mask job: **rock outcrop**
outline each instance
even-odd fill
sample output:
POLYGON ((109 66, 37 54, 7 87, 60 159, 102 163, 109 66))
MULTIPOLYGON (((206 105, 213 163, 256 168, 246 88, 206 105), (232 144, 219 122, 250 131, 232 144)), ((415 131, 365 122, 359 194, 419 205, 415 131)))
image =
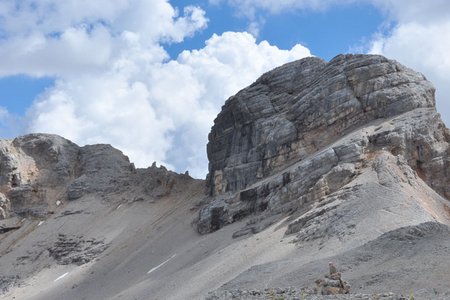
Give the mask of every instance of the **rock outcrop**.
POLYGON ((9 199, 10 205, 7 213, 12 212, 19 215, 45 216, 47 212, 52 210, 56 202, 62 200, 66 184, 77 176, 77 167, 76 163, 78 158, 79 147, 71 142, 61 137, 54 135, 44 135, 33 134, 25 136, 19 137, 13 140, 0 140, 0 191, 9 199), (52 199, 51 204, 49 199, 52 199))
POLYGON ((56 260, 58 264, 64 265, 73 264, 78 265, 82 265, 91 261, 97 256, 104 251, 107 247, 103 241, 99 241, 94 239, 84 240, 82 236, 68 237, 63 234, 59 234, 58 239, 53 246, 47 249, 51 257, 56 260))
POLYGON ((347 282, 342 279, 341 274, 337 269, 334 263, 330 262, 329 265, 329 274, 326 274, 324 278, 317 279, 315 282, 316 284, 314 290, 316 294, 324 295, 328 295, 349 294, 350 292, 350 286, 347 282))
MULTIPOLYGON (((207 179, 207 189, 211 199, 209 204, 200 212, 198 230, 202 233, 210 232, 250 215, 254 216, 249 225, 235 236, 258 231, 274 221, 274 215, 305 209, 337 191, 366 171, 368 166, 378 171, 381 184, 386 179, 382 165, 387 161, 378 157, 395 159, 407 176, 418 177, 445 198, 450 199, 450 132, 445 126, 435 108, 434 89, 424 76, 396 62, 377 55, 339 55, 328 63, 318 58, 307 58, 287 64, 265 74, 253 84, 227 100, 216 120, 210 134, 208 143, 209 171, 207 179)), ((315 217, 313 212, 301 224, 315 217)), ((297 230, 294 225, 287 233, 292 233, 297 230)), ((324 214, 322 209, 315 214, 324 214)))
POLYGON ((121 195, 125 202, 148 199, 152 199, 169 195, 173 188, 183 189, 174 182, 180 185, 191 177, 169 171, 164 167, 153 166, 146 169, 137 169, 122 152, 109 145, 101 144, 81 147, 57 135, 45 134, 30 134, 11 140, 0 140, 0 219, 5 219, 13 215, 37 217, 43 217, 52 212, 63 202, 76 200, 87 195, 97 195, 102 197, 113 194, 121 195))
POLYGON ((0 193, 0 220, 3 219, 5 219, 9 217, 10 206, 10 202, 9 200, 4 194, 0 193))

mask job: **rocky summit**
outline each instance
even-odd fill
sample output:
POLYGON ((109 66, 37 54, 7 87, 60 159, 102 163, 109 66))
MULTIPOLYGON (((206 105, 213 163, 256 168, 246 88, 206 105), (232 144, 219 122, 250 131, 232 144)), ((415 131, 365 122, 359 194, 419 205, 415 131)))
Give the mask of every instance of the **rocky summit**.
POLYGON ((208 143, 209 171, 207 181, 208 193, 218 199, 202 211, 200 232, 209 232, 242 217, 256 213, 265 213, 264 220, 272 215, 299 209, 324 199, 367 172, 381 156, 385 156, 380 163, 384 164, 388 158, 404 160, 399 166, 411 168, 417 175, 443 197, 450 198, 449 171, 449 132, 445 127, 435 109, 434 88, 423 76, 393 61, 380 56, 342 55, 327 63, 318 58, 308 58, 285 65, 265 74, 249 87, 243 90, 226 102, 217 118, 210 134, 208 143))
POLYGON ((122 152, 108 145, 79 146, 57 135, 32 134, 9 140, 0 140, 0 294, 3 299, 349 299, 450 299, 450 261, 450 134, 435 108, 434 87, 424 76, 392 60, 376 55, 340 55, 328 62, 314 56, 286 64, 263 75, 252 84, 227 100, 214 122, 207 147, 209 172, 205 181, 191 178, 188 174, 177 174, 155 164, 146 169, 136 168, 122 152))

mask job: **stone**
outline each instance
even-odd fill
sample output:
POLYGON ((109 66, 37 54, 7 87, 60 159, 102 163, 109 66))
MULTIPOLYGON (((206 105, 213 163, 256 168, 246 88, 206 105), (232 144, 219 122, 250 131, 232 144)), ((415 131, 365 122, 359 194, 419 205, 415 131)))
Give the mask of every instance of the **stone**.
POLYGON ((0 292, 6 293, 6 292, 18 282, 19 282, 20 276, 16 275, 10 275, 8 276, 0 276, 0 292))
POLYGON ((9 213, 11 209, 9 200, 4 194, 0 193, 0 220, 2 219, 6 219, 9 217, 9 213))
MULTIPOLYGON (((434 87, 424 76, 394 61, 378 55, 340 55, 328 62, 312 57, 286 64, 263 75, 252 84, 227 100, 215 121, 208 138, 209 172, 207 178, 207 191, 209 199, 199 213, 198 230, 201 234, 210 232, 241 219, 250 217, 262 226, 252 227, 264 229, 263 222, 277 215, 281 216, 313 207, 320 208, 310 214, 312 219, 302 219, 305 223, 325 213, 326 206, 319 206, 319 202, 324 201, 358 178, 382 150, 398 158, 398 162, 409 176, 409 182, 416 181, 415 174, 444 198, 450 199, 450 132, 445 126, 435 108, 434 87)), ((286 234, 292 233, 306 224, 293 222, 286 234)))
POLYGON ((323 295, 328 295, 349 294, 350 292, 350 285, 345 281, 341 279, 341 273, 337 271, 336 265, 330 261, 329 266, 329 273, 323 278, 315 280, 315 284, 314 290, 316 294, 323 295))
POLYGON ((332 276, 332 275, 337 273, 337 270, 335 264, 333 262, 329 262, 329 275, 332 276))
POLYGON ((108 246, 103 241, 94 239, 95 238, 86 239, 81 236, 77 236, 69 237, 63 234, 59 234, 58 238, 54 244, 47 249, 50 256, 58 262, 56 263, 63 265, 74 264, 79 266, 87 263, 91 261, 108 248, 108 246))
MULTIPOLYGON (((45 172, 46 181, 51 182, 54 186, 62 183, 68 178, 73 178, 77 173, 75 161, 76 163, 79 153, 79 147, 70 141, 56 135, 48 134, 30 134, 16 138, 12 141, 12 145, 17 149, 16 151, 21 152, 33 160, 36 167, 40 170, 45 172)), ((23 178, 25 174, 20 172, 21 179, 26 181, 30 176, 23 178)))
POLYGON ((74 180, 70 185, 67 190, 67 199, 70 200, 75 200, 80 198, 86 194, 90 192, 89 189, 89 178, 84 174, 74 180))

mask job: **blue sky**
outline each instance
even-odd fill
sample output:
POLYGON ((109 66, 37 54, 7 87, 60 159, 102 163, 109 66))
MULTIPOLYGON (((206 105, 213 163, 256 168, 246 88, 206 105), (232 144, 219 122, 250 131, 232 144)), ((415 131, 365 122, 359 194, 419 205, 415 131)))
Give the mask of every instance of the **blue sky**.
POLYGON ((10 76, 7 76, 0 79, 0 105, 6 107, 11 114, 23 115, 34 99, 48 87, 52 86, 54 83, 54 79, 47 77, 32 77, 24 75, 14 75, 10 76))
POLYGON ((205 146, 212 122, 226 98, 252 82, 261 74, 283 63, 311 55, 329 60, 338 54, 351 52, 384 54, 424 73, 437 87, 438 108, 447 124, 450 120, 449 96, 450 60, 446 53, 450 53, 450 5, 448 1, 364 0, 327 1, 311 0, 183 0, 172 1, 160 0, 102 0, 82 4, 75 0, 60 1, 52 0, 6 0, 0 3, 0 120, 0 137, 9 137, 30 132, 46 132, 60 134, 82 145, 90 143, 109 143, 122 150, 139 166, 145 166, 157 161, 181 172, 187 169, 197 177, 203 177, 207 169, 205 146))
MULTIPOLYGON (((282 49, 288 49, 299 43, 309 48, 313 54, 322 58, 328 60, 341 53, 349 52, 352 48, 362 46, 364 42, 370 40, 373 34, 379 30, 384 21, 382 12, 369 3, 363 3, 356 5, 338 6, 333 9, 318 11, 298 11, 294 10, 278 14, 263 14, 264 21, 257 37, 257 41, 266 40, 282 49)), ((196 49, 204 47, 204 41, 210 37, 213 33, 220 34, 226 31, 246 31, 248 27, 248 19, 240 17, 238 12, 231 7, 224 5, 216 5, 208 4, 208 1, 194 1, 193 3, 200 6, 206 10, 209 21, 208 27, 198 34, 182 43, 173 44, 166 48, 174 59, 183 49, 196 49)), ((174 5, 181 7, 187 1, 171 1, 174 5)))

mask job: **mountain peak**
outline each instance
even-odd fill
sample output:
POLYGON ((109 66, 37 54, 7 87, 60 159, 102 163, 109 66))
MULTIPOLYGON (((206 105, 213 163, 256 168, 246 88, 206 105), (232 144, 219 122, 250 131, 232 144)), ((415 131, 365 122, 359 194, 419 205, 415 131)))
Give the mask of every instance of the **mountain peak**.
POLYGON ((137 169, 122 152, 104 144, 81 147, 57 135, 32 134, 9 140, 0 140, 0 292, 5 299, 228 299, 255 299, 282 298, 329 299, 327 294, 343 294, 338 299, 405 299, 401 294, 415 292, 418 299, 448 299, 450 240, 450 133, 436 111, 433 86, 423 75, 381 55, 338 55, 329 62, 313 57, 291 62, 264 74, 251 85, 227 100, 212 127, 208 142, 209 173, 206 181, 193 179, 187 174, 177 174, 155 164, 145 169, 137 169))
POLYGON ((213 200, 200 215, 199 232, 209 232, 249 215, 263 215, 262 222, 256 222, 243 231, 257 231, 266 226, 260 224, 283 212, 299 210, 338 191, 367 171, 367 167, 384 152, 402 160, 402 167, 409 168, 438 193, 450 199, 449 180, 449 132, 436 112, 433 85, 422 75, 394 61, 378 55, 347 55, 338 55, 327 63, 317 58, 307 58, 284 65, 261 76, 255 83, 228 99, 215 121, 209 136, 208 155, 210 161, 207 182, 208 191, 213 200))

